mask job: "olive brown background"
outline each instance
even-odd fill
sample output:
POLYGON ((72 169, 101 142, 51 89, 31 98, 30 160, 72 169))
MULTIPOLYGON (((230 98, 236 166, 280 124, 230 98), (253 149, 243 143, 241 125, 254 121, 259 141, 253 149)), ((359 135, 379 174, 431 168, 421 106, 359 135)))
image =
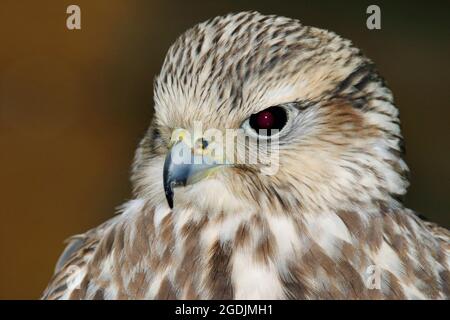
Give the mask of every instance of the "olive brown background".
POLYGON ((382 10, 382 29, 373 31, 366 29, 368 1, 232 1, 125 1, 115 0, 31 1, 1 0, 0 8, 0 299, 37 299, 51 275, 65 238, 93 227, 112 216, 117 206, 130 197, 129 170, 135 148, 151 119, 153 106, 152 95, 153 78, 158 72, 167 49, 180 33, 197 23, 219 14, 244 10, 257 10, 263 13, 283 15, 300 19, 303 23, 332 30, 351 40, 374 60, 393 91, 400 111, 407 152, 406 158, 411 170, 411 184, 406 204, 444 226, 450 227, 450 133, 449 118, 450 38, 449 1, 427 1, 419 4, 409 1, 374 1, 382 10), (74 3, 81 7, 82 29, 71 31, 66 28, 66 7, 74 3))

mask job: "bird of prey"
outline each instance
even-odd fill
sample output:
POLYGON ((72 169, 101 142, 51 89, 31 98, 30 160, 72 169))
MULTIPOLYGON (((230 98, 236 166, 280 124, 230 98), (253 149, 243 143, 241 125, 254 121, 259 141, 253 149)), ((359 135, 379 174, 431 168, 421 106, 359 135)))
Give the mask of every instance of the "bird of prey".
POLYGON ((398 109, 394 106, 393 95, 371 61, 347 40, 330 31, 302 25, 298 20, 255 12, 243 12, 213 18, 195 26, 180 36, 170 48, 154 85, 154 117, 136 152, 132 173, 133 196, 112 219, 85 233, 73 237, 58 262, 55 273, 43 295, 43 299, 448 299, 450 295, 450 233, 445 229, 422 219, 402 203, 408 184, 398 109), (222 133, 234 129, 245 137, 226 156, 212 153, 210 148, 220 149, 224 142, 193 133, 196 123, 222 133), (252 146, 260 161, 251 162, 246 158, 228 161, 239 150, 250 150, 252 146), (188 158, 201 161, 175 161, 175 150, 188 152, 188 158), (276 155, 278 165, 273 173, 265 172, 276 155), (277 152, 258 150, 276 142, 277 152))

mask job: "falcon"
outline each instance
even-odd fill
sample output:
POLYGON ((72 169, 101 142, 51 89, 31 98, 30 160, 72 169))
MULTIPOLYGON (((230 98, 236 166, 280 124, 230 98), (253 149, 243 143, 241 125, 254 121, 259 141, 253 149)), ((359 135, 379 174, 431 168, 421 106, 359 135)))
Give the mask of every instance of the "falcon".
POLYGON ((180 36, 170 48, 154 85, 154 117, 137 150, 132 170, 133 198, 121 207, 119 214, 92 230, 73 237, 57 263, 55 273, 43 295, 43 299, 448 299, 450 295, 450 232, 424 219, 403 205, 402 199, 408 188, 408 168, 403 159, 403 145, 398 110, 394 104, 393 95, 371 61, 348 41, 330 31, 302 25, 298 20, 255 12, 242 12, 217 17, 197 25, 180 36), (231 139, 217 138, 230 130, 237 134, 231 139), (229 140, 236 141, 233 148, 224 148, 229 140), (205 134, 210 129, 215 131, 214 137, 205 134), (257 161, 250 161, 248 156, 257 155, 257 161), (200 135, 194 128, 200 124, 200 135))

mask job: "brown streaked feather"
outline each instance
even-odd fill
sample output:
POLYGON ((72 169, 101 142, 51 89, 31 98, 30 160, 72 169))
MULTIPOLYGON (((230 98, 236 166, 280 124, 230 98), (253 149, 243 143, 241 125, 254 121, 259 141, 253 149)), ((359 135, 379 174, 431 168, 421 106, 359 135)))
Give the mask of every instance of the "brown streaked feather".
POLYGON ((59 299, 66 293, 67 287, 67 281, 72 272, 74 267, 81 269, 87 266, 87 264, 93 255, 103 234, 104 230, 110 226, 118 218, 112 218, 96 228, 90 230, 83 234, 73 236, 66 240, 68 244, 66 248, 58 260, 55 269, 55 273, 52 277, 46 289, 43 294, 42 299, 51 300, 59 299))

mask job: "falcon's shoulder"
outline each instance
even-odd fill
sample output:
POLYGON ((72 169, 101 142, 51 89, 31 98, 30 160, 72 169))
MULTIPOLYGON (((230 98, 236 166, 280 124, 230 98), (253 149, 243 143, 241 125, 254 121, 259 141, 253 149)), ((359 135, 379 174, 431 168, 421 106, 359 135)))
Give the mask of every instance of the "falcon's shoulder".
POLYGON ((432 222, 424 220, 422 222, 426 227, 433 235, 436 238, 447 243, 450 247, 450 230, 447 229, 433 222, 432 222))
POLYGON ((116 216, 97 227, 90 230, 83 234, 76 235, 69 238, 65 241, 68 244, 59 258, 56 264, 54 273, 41 299, 50 299, 48 300, 61 299, 72 291, 71 285, 74 285, 82 279, 76 277, 80 277, 86 269, 88 263, 92 257, 106 230, 116 222, 117 218, 116 216))

